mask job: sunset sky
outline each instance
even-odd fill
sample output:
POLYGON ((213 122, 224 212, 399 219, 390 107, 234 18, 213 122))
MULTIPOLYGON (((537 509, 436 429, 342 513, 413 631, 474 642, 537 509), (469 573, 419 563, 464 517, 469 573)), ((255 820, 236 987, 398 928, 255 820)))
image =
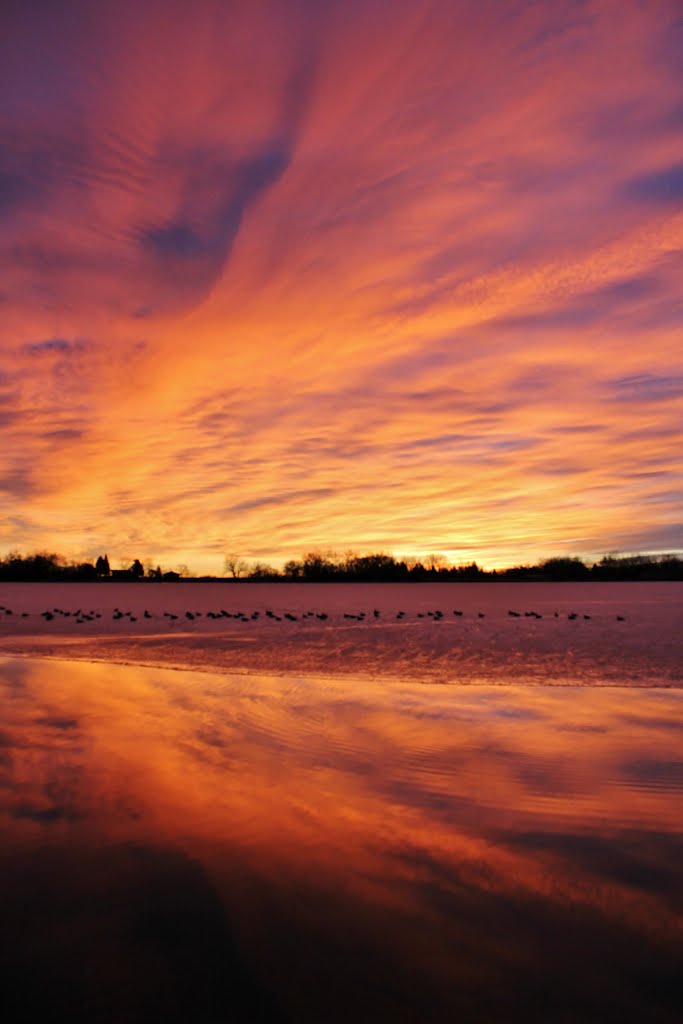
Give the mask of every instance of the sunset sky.
POLYGON ((2 0, 0 21, 0 553, 49 549, 77 559, 108 552, 113 567, 135 558, 220 574, 226 551, 275 564, 317 548, 410 554, 441 551, 450 561, 502 566, 562 554, 683 551, 683 4, 678 0, 114 0, 2 0))

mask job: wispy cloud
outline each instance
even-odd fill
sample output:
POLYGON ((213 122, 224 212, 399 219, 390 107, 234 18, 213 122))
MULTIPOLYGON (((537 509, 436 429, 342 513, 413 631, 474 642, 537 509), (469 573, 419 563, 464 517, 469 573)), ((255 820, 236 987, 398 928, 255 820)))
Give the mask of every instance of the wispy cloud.
POLYGON ((0 304, 0 483, 6 515, 0 524, 0 547, 62 546, 69 555, 138 546, 140 557, 216 570, 222 545, 278 561, 314 544, 418 550, 436 541, 456 559, 462 553, 489 564, 568 550, 600 554, 618 536, 631 548, 669 548, 678 537, 681 476, 683 219, 681 17, 675 0, 617 8, 607 5, 352 0, 342 5, 300 1, 251 5, 110 2, 93 5, 43 5, 38 20, 31 5, 7 4, 0 15, 0 304))

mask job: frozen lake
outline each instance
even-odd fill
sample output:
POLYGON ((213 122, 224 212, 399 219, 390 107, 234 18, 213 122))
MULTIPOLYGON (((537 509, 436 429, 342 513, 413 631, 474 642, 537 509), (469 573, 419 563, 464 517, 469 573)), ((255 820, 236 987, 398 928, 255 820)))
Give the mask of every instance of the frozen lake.
POLYGON ((188 584, 7 585, 0 589, 0 938, 0 983, 6 1020, 24 1023, 60 1013, 74 1024, 108 1021, 299 1022, 397 1021, 671 1023, 681 1020, 683 844, 683 584, 270 585, 188 584))
POLYGON ((228 582, 163 584, 7 584, 0 587, 0 652, 161 664, 219 671, 348 674, 449 683, 535 683, 555 685, 683 686, 683 583, 640 583, 318 584, 257 584, 228 582))
POLYGON ((4 1020, 21 1023, 61 1015, 74 1024, 99 1021, 327 1021, 577 1022, 674 1024, 681 1012, 683 853, 683 691, 671 689, 438 685, 383 679, 213 673, 25 658, 0 660, 0 823, 0 945, 4 1020))

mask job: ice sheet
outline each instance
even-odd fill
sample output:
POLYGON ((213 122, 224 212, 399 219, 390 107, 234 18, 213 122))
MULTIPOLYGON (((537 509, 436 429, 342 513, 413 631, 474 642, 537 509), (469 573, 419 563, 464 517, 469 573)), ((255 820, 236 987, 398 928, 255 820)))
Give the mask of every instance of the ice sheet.
POLYGON ((0 650, 10 653, 167 665, 219 671, 348 674, 442 682, 496 683, 515 682, 551 685, 683 686, 683 583, 322 584, 187 583, 13 584, 0 587, 0 650))

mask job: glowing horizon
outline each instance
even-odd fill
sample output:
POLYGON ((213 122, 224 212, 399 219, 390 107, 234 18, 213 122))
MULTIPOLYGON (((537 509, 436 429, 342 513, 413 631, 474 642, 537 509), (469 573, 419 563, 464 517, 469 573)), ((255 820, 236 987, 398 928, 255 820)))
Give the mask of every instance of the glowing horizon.
POLYGON ((683 305, 679 291, 683 273, 683 16, 676 0, 545 5, 519 2, 275 2, 230 6, 216 0, 74 3, 39 6, 9 3, 0 14, 0 312, 0 508, 0 551, 53 549, 69 557, 189 565, 195 573, 220 573, 226 552, 277 565, 313 549, 388 551, 399 557, 439 552, 453 562, 499 567, 555 555, 683 551, 683 305))

